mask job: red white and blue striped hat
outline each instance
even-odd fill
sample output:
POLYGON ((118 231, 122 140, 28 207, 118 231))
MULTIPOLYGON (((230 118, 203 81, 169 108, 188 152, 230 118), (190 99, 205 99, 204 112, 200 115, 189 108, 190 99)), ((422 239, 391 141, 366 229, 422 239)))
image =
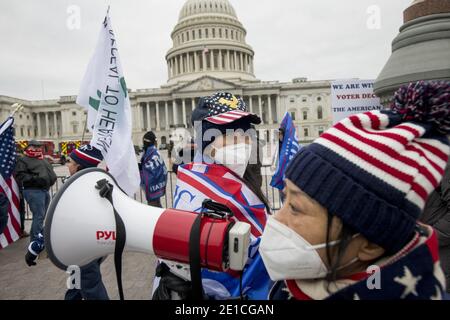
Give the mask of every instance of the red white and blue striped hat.
POLYGON ((261 119, 258 115, 249 112, 243 99, 235 96, 233 94, 225 92, 219 92, 209 97, 205 97, 201 99, 197 107, 194 111, 192 117, 192 121, 193 125, 197 121, 207 121, 215 125, 227 125, 243 118, 248 118, 249 122, 255 124, 261 123, 261 119))
POLYGON ((328 130, 310 145, 302 149, 291 162, 286 173, 286 178, 292 181, 303 191, 322 205, 332 214, 338 217, 348 226, 389 251, 396 252, 411 239, 418 218, 424 207, 430 193, 439 185, 445 170, 450 152, 449 142, 446 135, 450 134, 450 81, 422 81, 400 88, 395 95, 395 100, 390 110, 370 112, 351 116, 343 120, 328 130))
POLYGON ((77 149, 73 150, 70 156, 71 159, 84 168, 97 167, 103 159, 103 157, 100 151, 96 148, 90 145, 84 145, 77 149))

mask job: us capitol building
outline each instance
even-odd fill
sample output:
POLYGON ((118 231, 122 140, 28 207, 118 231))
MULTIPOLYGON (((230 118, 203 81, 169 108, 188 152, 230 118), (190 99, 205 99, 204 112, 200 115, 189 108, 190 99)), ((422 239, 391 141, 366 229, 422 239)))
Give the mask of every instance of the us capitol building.
MULTIPOLYGON (((186 128, 191 131, 190 117, 200 97, 210 95, 218 91, 227 91, 244 98, 251 111, 260 115, 264 123, 257 127, 261 138, 269 142, 271 129, 278 128, 285 113, 290 112, 299 130, 298 135, 302 143, 311 142, 332 124, 330 88, 330 81, 309 81, 305 78, 298 78, 290 82, 283 83, 276 81, 260 81, 255 77, 254 62, 255 53, 250 45, 246 43, 246 30, 238 19, 234 9, 228 0, 187 0, 180 12, 179 20, 171 35, 173 46, 165 56, 168 72, 168 82, 159 88, 130 91, 133 120, 133 136, 134 144, 141 145, 142 137, 146 131, 153 130, 159 138, 160 143, 168 143, 171 132, 176 128, 186 128)), ((11 111, 10 106, 15 102, 21 103, 26 107, 15 116, 16 140, 39 139, 37 140, 52 140, 56 143, 67 140, 80 140, 85 129, 86 110, 75 103, 77 96, 63 96, 54 100, 30 101, 0 95, 0 117, 4 120, 11 111)), ((89 140, 91 135, 85 131, 85 140, 89 140)))

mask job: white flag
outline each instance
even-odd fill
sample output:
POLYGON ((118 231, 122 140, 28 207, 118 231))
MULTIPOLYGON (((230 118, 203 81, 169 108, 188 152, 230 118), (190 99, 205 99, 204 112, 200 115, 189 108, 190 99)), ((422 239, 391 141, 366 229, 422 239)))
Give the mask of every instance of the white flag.
POLYGON ((131 197, 139 189, 140 179, 134 147, 132 141, 132 121, 130 101, 118 53, 117 44, 111 24, 108 9, 100 34, 97 46, 94 55, 91 59, 81 85, 80 91, 76 103, 88 109, 88 116, 87 127, 93 134, 91 145, 101 150, 110 173, 114 177, 121 188, 131 197))

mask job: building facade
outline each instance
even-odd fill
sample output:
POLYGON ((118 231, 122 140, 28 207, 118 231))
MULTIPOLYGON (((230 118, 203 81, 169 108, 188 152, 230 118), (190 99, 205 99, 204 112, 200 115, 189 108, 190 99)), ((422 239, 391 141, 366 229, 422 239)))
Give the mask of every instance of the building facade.
MULTIPOLYGON (((173 46, 165 56, 168 70, 168 82, 159 88, 152 89, 130 90, 133 120, 133 140, 136 145, 140 145, 143 134, 149 130, 154 130, 161 143, 168 143, 172 131, 177 128, 192 130, 190 119, 193 110, 201 97, 210 95, 218 91, 227 91, 243 98, 252 112, 259 114, 264 122, 257 128, 262 139, 269 141, 274 138, 270 133, 278 127, 285 113, 289 111, 298 127, 299 140, 304 143, 311 142, 332 124, 330 88, 330 81, 309 81, 305 78, 297 78, 291 82, 261 81, 256 78, 253 62, 255 53, 246 42, 246 30, 238 19, 234 9, 228 0, 187 0, 180 12, 179 20, 172 33, 173 46)), ((24 139, 53 140, 57 142, 69 140, 80 140, 83 136, 87 141, 91 136, 85 127, 86 111, 75 103, 77 96, 63 96, 58 99, 41 101, 29 101, 0 95, 0 115, 3 120, 10 112, 10 106, 17 101, 25 106, 24 110, 16 115, 16 140, 24 139)))

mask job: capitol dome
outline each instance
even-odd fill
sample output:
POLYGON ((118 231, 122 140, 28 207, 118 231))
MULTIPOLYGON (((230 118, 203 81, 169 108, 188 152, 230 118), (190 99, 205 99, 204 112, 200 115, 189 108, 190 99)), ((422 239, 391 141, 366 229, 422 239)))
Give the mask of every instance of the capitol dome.
POLYGON ((238 19, 235 10, 228 0, 187 0, 180 12, 178 22, 171 35, 173 46, 167 53, 166 58, 168 69, 168 86, 189 82, 206 75, 226 80, 231 80, 237 82, 252 82, 257 81, 254 75, 253 63, 254 51, 246 42, 246 30, 238 19))
POLYGON ((188 0, 183 7, 180 13, 179 20, 183 19, 190 16, 204 14, 218 14, 229 15, 237 19, 236 13, 234 9, 231 5, 228 0, 188 0))

